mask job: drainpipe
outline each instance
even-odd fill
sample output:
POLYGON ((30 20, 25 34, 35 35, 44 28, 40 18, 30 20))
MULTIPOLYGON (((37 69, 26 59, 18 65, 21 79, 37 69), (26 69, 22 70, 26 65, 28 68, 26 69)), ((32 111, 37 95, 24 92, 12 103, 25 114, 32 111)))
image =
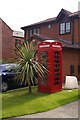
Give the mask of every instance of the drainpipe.
MULTIPOLYGON (((78 20, 78 44, 80 48, 80 15, 79 13, 78 20)), ((78 50, 78 67, 80 64, 80 50, 78 50)), ((78 78, 79 76, 79 70, 78 72, 78 78)))
POLYGON ((72 20, 72 44, 74 44, 74 20, 72 20))
POLYGON ((80 14, 78 17, 78 44, 80 47, 80 14))

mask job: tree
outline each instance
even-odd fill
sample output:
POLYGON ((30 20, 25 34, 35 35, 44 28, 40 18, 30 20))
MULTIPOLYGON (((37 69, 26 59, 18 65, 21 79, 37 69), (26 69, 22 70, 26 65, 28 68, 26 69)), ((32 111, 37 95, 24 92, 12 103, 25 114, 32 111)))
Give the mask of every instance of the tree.
POLYGON ((34 61, 34 57, 36 50, 35 51, 34 47, 32 43, 25 42, 27 43, 25 43, 19 47, 17 45, 16 47, 19 58, 18 62, 19 66, 19 76, 20 80, 26 84, 27 83, 28 83, 29 89, 29 93, 31 93, 32 92, 31 87, 31 82, 34 86, 34 80, 36 80, 37 79, 35 75, 35 73, 38 73, 41 77, 44 76, 44 71, 46 68, 42 65, 36 61, 34 61))

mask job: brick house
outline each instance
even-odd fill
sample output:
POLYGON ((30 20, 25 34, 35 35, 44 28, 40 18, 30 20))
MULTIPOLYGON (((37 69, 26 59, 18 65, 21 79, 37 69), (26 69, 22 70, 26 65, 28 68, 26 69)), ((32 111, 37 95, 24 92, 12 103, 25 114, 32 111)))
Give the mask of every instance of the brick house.
POLYGON ((24 30, 25 41, 26 40, 32 41, 37 43, 38 42, 43 41, 47 39, 52 39, 57 40, 62 43, 63 49, 62 60, 63 62, 62 61, 63 67, 63 81, 65 80, 65 76, 68 75, 75 75, 78 79, 79 81, 80 79, 80 56, 79 58, 80 54, 80 11, 79 11, 72 13, 66 10, 62 9, 61 10, 57 16, 58 17, 52 17, 54 18, 47 19, 43 21, 37 22, 37 23, 22 27, 21 29, 24 30))
POLYGON ((3 21, 0 17, 0 60, 3 60, 1 59, 6 60, 11 60, 15 59, 16 55, 15 54, 15 44, 16 44, 20 43, 16 41, 20 41, 19 40, 21 41, 19 42, 23 41, 23 37, 19 37, 19 35, 17 36, 13 34, 15 32, 3 21))

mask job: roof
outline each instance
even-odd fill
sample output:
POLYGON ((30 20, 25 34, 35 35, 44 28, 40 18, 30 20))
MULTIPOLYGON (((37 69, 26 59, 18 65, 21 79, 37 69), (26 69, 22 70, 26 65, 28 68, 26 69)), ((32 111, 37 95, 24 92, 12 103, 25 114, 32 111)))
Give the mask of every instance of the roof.
POLYGON ((76 11, 78 12, 75 12, 69 15, 70 17, 75 16, 80 16, 80 11, 76 11))
POLYGON ((34 34, 26 40, 31 41, 35 38, 40 40, 41 41, 47 40, 50 39, 54 39, 50 37, 45 35, 39 34, 34 34))
POLYGON ((28 26, 21 27, 21 29, 25 29, 24 28, 32 26, 41 24, 46 23, 53 21, 55 21, 56 17, 52 17, 54 18, 50 18, 36 23, 28 25, 28 26))
POLYGON ((80 11, 74 12, 73 13, 64 9, 61 9, 61 10, 57 16, 57 17, 50 18, 36 23, 28 25, 28 26, 21 27, 21 29, 25 30, 23 29, 33 26, 42 24, 51 22, 56 21, 56 20, 61 13, 63 13, 70 17, 80 16, 78 15, 80 15, 80 11))
POLYGON ((43 35, 39 34, 41 35, 35 34, 33 35, 26 40, 31 41, 34 39, 38 39, 39 41, 50 40, 54 40, 60 42, 62 45, 62 47, 69 48, 80 49, 79 45, 77 43, 75 44, 76 43, 72 44, 73 43, 69 40, 63 39, 62 38, 52 37, 53 38, 43 35))

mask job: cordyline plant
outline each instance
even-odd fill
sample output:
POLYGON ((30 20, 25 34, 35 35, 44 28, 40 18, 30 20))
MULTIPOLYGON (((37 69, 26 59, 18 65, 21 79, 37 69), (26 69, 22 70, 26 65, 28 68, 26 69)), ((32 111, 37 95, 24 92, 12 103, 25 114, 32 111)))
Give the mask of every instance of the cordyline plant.
POLYGON ((19 66, 19 70, 18 68, 20 80, 26 84, 27 83, 28 83, 29 91, 30 94, 32 92, 31 87, 31 82, 34 86, 34 81, 38 79, 36 75, 34 74, 37 73, 41 76, 39 77, 44 77, 44 70, 46 70, 46 68, 41 64, 36 61, 34 61, 34 57, 36 50, 34 48, 33 44, 28 42, 25 43, 19 47, 17 45, 16 47, 19 58, 19 63, 18 61, 19 66))

